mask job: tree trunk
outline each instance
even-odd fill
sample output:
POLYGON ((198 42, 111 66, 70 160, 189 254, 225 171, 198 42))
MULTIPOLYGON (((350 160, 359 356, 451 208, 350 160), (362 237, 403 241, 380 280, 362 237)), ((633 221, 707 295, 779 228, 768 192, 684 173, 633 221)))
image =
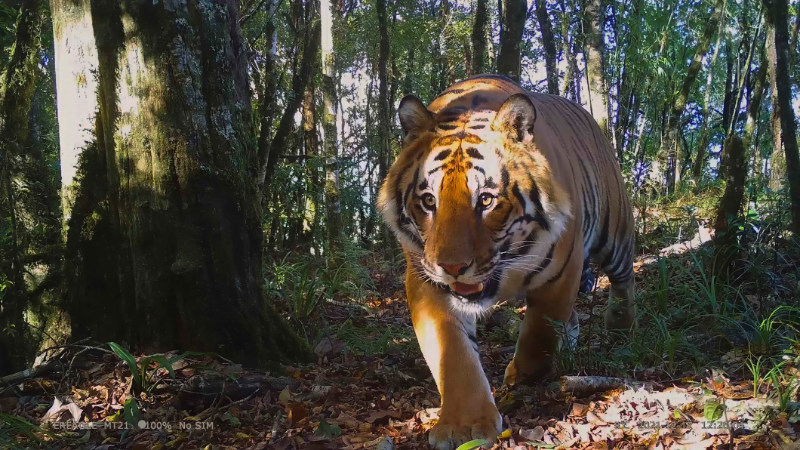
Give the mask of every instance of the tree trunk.
POLYGON ((20 212, 25 213, 27 208, 19 204, 19 178, 24 175, 23 161, 29 126, 28 117, 35 86, 42 27, 43 3, 38 0, 27 0, 22 3, 16 26, 14 46, 1 84, 0 101, 0 216, 4 222, 9 218, 10 231, 5 223, 0 223, 0 230, 10 238, 10 242, 0 246, 0 280, 5 290, 0 297, 0 374, 21 370, 24 365, 32 347, 27 323, 24 318, 28 304, 28 296, 24 265, 22 257, 26 249, 22 239, 24 224, 19 221, 20 212))
POLYGON ((752 91, 753 95, 748 106, 747 117, 742 140, 745 153, 750 152, 753 140, 753 136, 756 128, 760 112, 761 103, 766 85, 766 78, 768 65, 764 42, 760 47, 759 67, 756 74, 752 91))
POLYGON ((709 129, 711 117, 710 103, 711 91, 715 63, 718 57, 721 46, 721 40, 724 33, 724 21, 720 20, 714 52, 709 65, 705 89, 703 108, 703 120, 700 138, 696 147, 695 158, 692 172, 692 176, 698 188, 704 169, 707 150, 709 143, 709 129))
POLYGON ((244 43, 238 27, 237 1, 229 0, 201 9, 195 2, 127 0, 122 2, 52 0, 56 54, 59 121, 63 160, 75 165, 63 175, 73 196, 68 205, 65 300, 72 322, 73 339, 90 336, 99 341, 126 341, 134 350, 146 352, 178 348, 213 351, 247 364, 260 365, 270 361, 309 359, 310 351, 261 296, 261 264, 262 226, 255 175, 248 169, 257 167, 244 43), (82 131, 76 125, 92 126, 85 145, 73 137, 82 131))
POLYGON ((743 142, 735 133, 727 138, 724 151, 728 156, 725 161, 726 187, 718 206, 715 222, 715 259, 714 266, 717 277, 725 279, 732 259, 736 257, 737 249, 736 242, 737 228, 730 225, 738 218, 744 196, 747 167, 743 142))
POLYGON ((521 51, 520 47, 527 16, 527 2, 524 0, 499 0, 499 13, 501 25, 500 32, 500 46, 499 53, 497 57, 497 72, 510 78, 516 81, 520 81, 521 69, 521 51))
POLYGON ((549 15, 546 6, 546 0, 535 0, 536 14, 542 36, 542 43, 545 54, 545 63, 547 78, 548 93, 558 95, 558 77, 556 48, 549 15))
POLYGON ((308 240, 313 243, 314 239, 314 230, 318 229, 321 217, 321 195, 322 189, 320 189, 318 163, 316 159, 320 154, 316 115, 316 111, 315 90, 313 80, 310 80, 305 89, 303 99, 303 118, 304 144, 308 158, 306 162, 306 175, 307 173, 310 195, 310 206, 307 213, 313 215, 308 219, 310 223, 309 231, 310 237, 308 240))
POLYGON ((795 118, 792 103, 791 83, 789 73, 788 5, 788 0, 764 0, 765 6, 770 13, 774 32, 774 54, 775 58, 773 76, 777 92, 777 114, 780 118, 781 138, 784 150, 786 166, 786 175, 788 182, 791 202, 792 224, 792 230, 795 236, 800 236, 800 155, 797 144, 795 118))
POLYGON ((562 96, 580 103, 575 94, 575 80, 577 77, 577 66, 572 48, 570 36, 570 26, 571 18, 568 14, 565 0, 559 0, 560 11, 561 15, 561 27, 563 46, 563 52, 566 63, 566 67, 562 91, 562 96))
POLYGON ((472 56, 472 74, 480 74, 486 72, 486 46, 487 42, 486 37, 486 26, 488 18, 487 4, 487 0, 477 0, 474 16, 473 29, 471 34, 472 56))
POLYGON ((702 66, 702 62, 710 46, 711 40, 723 15, 727 0, 716 0, 714 10, 710 18, 706 23, 703 32, 699 38, 694 57, 689 66, 681 88, 671 108, 661 146, 660 157, 662 159, 669 155, 673 162, 674 174, 672 180, 673 190, 679 185, 681 175, 680 171, 681 165, 678 158, 677 141, 680 118, 684 110, 692 87, 702 66))
POLYGON ((782 141, 782 131, 780 114, 779 97, 777 85, 777 58, 775 40, 775 30, 774 19, 770 7, 764 6, 768 8, 766 13, 767 37, 766 42, 767 56, 769 64, 769 71, 771 102, 771 108, 770 125, 772 137, 772 151, 770 161, 770 178, 769 185, 770 189, 776 191, 781 189, 786 178, 786 163, 783 150, 782 141))
MULTIPOLYGON (((277 56, 277 30, 273 21, 276 8, 276 0, 266 0, 267 20, 264 26, 264 33, 266 37, 266 47, 268 51, 264 53, 263 65, 260 69, 260 85, 258 90, 261 94, 259 109, 260 125, 258 140, 259 167, 265 172, 273 134, 272 131, 275 113, 275 99, 277 89, 275 75, 275 65, 277 56)), ((259 182, 264 183, 263 179, 259 182)))
POLYGON ((602 0, 587 0, 584 12, 584 32, 587 78, 589 89, 589 101, 590 111, 604 133, 609 139, 611 138, 608 117, 608 91, 604 78, 604 53, 605 43, 604 38, 605 12, 602 0))
POLYGON ((333 36, 332 32, 333 20, 333 13, 331 0, 321 0, 321 22, 322 30, 321 39, 323 112, 322 116, 323 138, 323 149, 326 160, 326 176, 325 191, 326 207, 328 260, 333 262, 336 258, 341 244, 341 221, 338 160, 337 123, 337 107, 335 73, 335 62, 333 50, 333 36))

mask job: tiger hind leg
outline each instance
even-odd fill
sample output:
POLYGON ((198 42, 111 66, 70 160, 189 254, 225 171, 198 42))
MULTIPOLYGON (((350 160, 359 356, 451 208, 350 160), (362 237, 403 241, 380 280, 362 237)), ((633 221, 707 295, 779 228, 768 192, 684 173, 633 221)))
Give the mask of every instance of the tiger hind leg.
POLYGON ((611 251, 608 257, 602 262, 602 268, 608 277, 611 285, 608 305, 605 315, 605 324, 607 329, 629 329, 635 326, 636 319, 635 288, 633 266, 633 256, 631 251, 618 251, 620 247, 624 249, 631 249, 631 245, 621 245, 611 251))

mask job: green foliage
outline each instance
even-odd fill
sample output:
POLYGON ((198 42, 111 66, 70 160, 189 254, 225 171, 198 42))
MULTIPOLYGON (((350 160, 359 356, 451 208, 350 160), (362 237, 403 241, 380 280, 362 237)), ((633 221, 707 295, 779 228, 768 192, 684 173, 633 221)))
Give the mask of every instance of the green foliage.
POLYGON ((53 433, 34 424, 20 417, 12 415, 0 413, 0 447, 11 449, 27 449, 35 447, 38 448, 45 446, 45 438, 53 438, 53 433), (20 437, 25 439, 20 443, 20 437))
POLYGON ((489 444, 489 441, 482 439, 476 439, 467 442, 459 446, 456 450, 473 450, 482 446, 489 444))
POLYGON ((134 383, 138 388, 146 392, 150 392, 157 384, 161 377, 157 376, 160 369, 166 370, 170 377, 175 378, 175 374, 172 365, 177 362, 182 360, 188 356, 197 355, 203 355, 208 354, 203 352, 185 352, 179 355, 169 358, 161 354, 156 354, 142 357, 138 362, 132 354, 118 344, 110 341, 108 344, 112 351, 122 360, 123 360, 131 371, 134 383), (158 365, 154 369, 149 366, 154 363, 158 365))
POLYGON ((723 415, 725 411, 726 407, 723 403, 720 403, 716 401, 707 401, 704 406, 704 411, 703 415, 707 422, 714 422, 720 419, 723 415))
POLYGON ((287 253, 280 261, 264 263, 266 272, 264 276, 265 290, 270 297, 281 299, 288 305, 294 319, 302 321, 311 317, 320 303, 325 300, 352 301, 358 302, 375 289, 368 268, 359 263, 367 253, 365 250, 349 242, 344 242, 338 261, 338 265, 331 267, 328 260, 324 256, 302 255, 291 252, 287 253))

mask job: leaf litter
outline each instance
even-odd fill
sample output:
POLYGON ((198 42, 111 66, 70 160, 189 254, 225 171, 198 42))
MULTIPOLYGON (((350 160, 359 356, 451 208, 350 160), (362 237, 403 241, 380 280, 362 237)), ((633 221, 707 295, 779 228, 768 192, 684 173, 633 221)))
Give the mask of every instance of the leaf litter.
MULTIPOLYGON (((427 449, 427 432, 438 420, 439 395, 414 339, 392 339, 375 355, 356 350, 335 336, 327 336, 315 345, 318 363, 300 367, 286 366, 281 373, 250 370, 214 355, 193 353, 174 362, 177 352, 144 360, 153 383, 147 390, 137 386, 129 364, 109 353, 66 348, 49 371, 0 388, 0 448, 175 449, 427 449), (171 362, 168 369, 159 364, 171 362)), ((653 379, 653 372, 641 371, 638 379, 624 380, 620 387, 593 392, 570 392, 557 382, 532 386, 501 387, 504 370, 514 353, 508 342, 480 339, 482 360, 503 418, 503 431, 495 448, 528 449, 555 448, 605 449, 722 448, 753 449, 795 447, 800 433, 799 405, 791 401, 783 414, 777 401, 753 397, 752 382, 711 376, 697 376, 671 380, 653 379)), ((323 314, 334 323, 370 321, 376 326, 412 330, 403 295, 374 300, 357 308, 335 303, 325 304, 323 314)), ((585 300, 580 311, 582 321, 597 319, 585 300)), ((601 383, 619 383, 619 379, 601 379, 601 383)), ((525 311, 507 307, 512 316, 525 311)))

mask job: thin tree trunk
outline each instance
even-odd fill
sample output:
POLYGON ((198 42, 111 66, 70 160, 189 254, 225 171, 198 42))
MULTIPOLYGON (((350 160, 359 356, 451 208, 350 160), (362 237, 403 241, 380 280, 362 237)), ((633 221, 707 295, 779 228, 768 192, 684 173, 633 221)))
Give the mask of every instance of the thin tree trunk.
POLYGON ((500 33, 500 46, 499 53, 497 57, 497 72, 510 78, 516 81, 520 81, 521 71, 521 52, 520 47, 527 16, 527 4, 525 0, 499 0, 499 15, 501 24, 500 33))
POLYGON ((777 114, 780 119, 782 144, 784 149, 786 165, 786 175, 788 182, 791 202, 792 224, 792 230, 795 236, 800 236, 800 155, 797 142, 795 118, 792 103, 791 83, 789 73, 789 63, 788 4, 788 0, 765 0, 765 4, 771 13, 774 36, 775 59, 773 76, 777 91, 777 114))
POLYGON ((536 14, 542 36, 542 43, 545 54, 545 64, 547 79, 548 93, 558 95, 558 77, 556 49, 549 15, 547 9, 546 0, 535 0, 536 14))
POLYGON ((765 43, 761 44, 759 54, 759 67, 757 71, 752 90, 753 95, 748 106, 747 117, 742 138, 745 152, 750 152, 753 144, 753 137, 760 113, 761 103, 766 86, 766 79, 768 64, 766 54, 765 43))
POLYGON ((66 173, 75 201, 70 202, 65 263, 65 300, 72 322, 73 338, 89 337, 99 341, 125 341, 136 351, 148 352, 179 348, 219 352, 245 364, 262 365, 268 361, 308 359, 310 351, 261 296, 262 218, 254 176, 248 169, 257 165, 244 41, 239 30, 236 0, 222 1, 200 14, 180 0, 106 2, 52 0, 62 151, 81 153, 75 171, 66 173), (95 131, 86 144, 76 142, 69 131, 77 116, 95 131))
POLYGON ((681 88, 670 110, 660 152, 661 159, 668 155, 672 155, 674 174, 672 179, 673 189, 677 188, 681 175, 680 170, 681 166, 679 152, 677 148, 677 136, 679 132, 679 122, 686 105, 692 87, 702 66, 702 62, 710 46, 711 39, 718 26, 719 22, 723 16, 726 5, 726 0, 716 0, 712 15, 706 23, 703 32, 699 38, 694 57, 689 66, 681 88))
POLYGON ((605 16, 603 0, 587 0, 584 12, 584 32, 586 63, 590 111, 605 135, 611 139, 609 123, 608 106, 608 90, 605 83, 604 66, 605 32, 604 34, 605 16))
MULTIPOLYGON (((258 139, 259 166, 262 171, 266 171, 266 166, 273 134, 272 130, 275 113, 276 80, 275 75, 275 60, 277 56, 277 30, 273 21, 276 7, 276 0, 266 0, 266 5, 268 20, 264 25, 267 51, 264 56, 263 68, 261 68, 261 85, 259 90, 262 95, 259 109, 260 121, 260 129, 258 139)), ((266 173, 260 177, 260 183, 264 184, 266 173)))
POLYGON ((486 26, 488 18, 487 4, 487 0, 477 0, 474 15, 473 29, 471 34, 472 56, 472 74, 480 74, 486 72, 486 26))
POLYGON ((771 108, 770 125, 772 137, 772 151, 770 159, 770 176, 769 187, 776 191, 781 189, 786 178, 786 165, 785 156, 783 151, 781 118, 779 112, 780 108, 779 104, 780 100, 778 92, 776 71, 777 73, 777 58, 775 40, 775 32, 774 19, 770 8, 766 14, 767 34, 766 47, 769 64, 770 94, 771 96, 771 108))
POLYGON ((321 217, 321 198, 320 194, 322 190, 319 185, 319 175, 317 158, 320 154, 317 126, 316 113, 316 104, 314 92, 314 84, 312 78, 306 87, 303 98, 303 116, 304 144, 308 158, 305 166, 311 193, 310 196, 310 206, 306 215, 311 214, 311 217, 306 219, 310 222, 309 232, 310 236, 309 242, 313 244, 314 232, 318 227, 321 217))
POLYGON ((567 8, 565 0, 559 0, 561 19, 560 17, 564 57, 566 61, 566 67, 562 92, 562 96, 573 100, 578 101, 575 97, 575 80, 577 73, 577 65, 575 60, 575 56, 572 50, 569 29, 570 31, 570 17, 567 12, 567 8))
POLYGON ((321 20, 322 30, 321 39, 323 112, 322 116, 323 138, 323 149, 326 160, 326 175, 325 192, 326 206, 328 262, 335 262, 338 255, 342 237, 341 225, 338 157, 337 126, 336 122, 337 114, 337 97, 335 77, 335 56, 333 52, 333 13, 331 0, 321 0, 321 20))

